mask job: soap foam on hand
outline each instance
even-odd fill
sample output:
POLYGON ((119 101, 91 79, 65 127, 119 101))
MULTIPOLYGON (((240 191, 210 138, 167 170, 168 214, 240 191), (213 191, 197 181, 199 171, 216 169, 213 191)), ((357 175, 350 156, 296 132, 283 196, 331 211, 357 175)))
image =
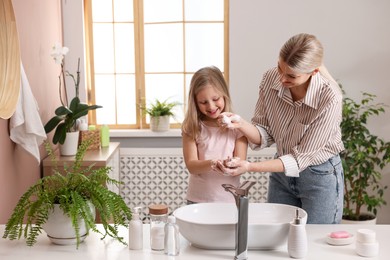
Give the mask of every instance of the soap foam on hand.
POLYGON ((232 127, 232 122, 236 122, 236 123, 240 122, 240 118, 241 119, 239 115, 233 115, 230 117, 226 116, 228 115, 223 115, 222 122, 227 125, 228 129, 230 127, 232 127))
POLYGON ((234 158, 229 157, 223 161, 224 166, 230 168, 237 168, 237 166, 232 166, 234 165, 241 159, 238 157, 232 157, 234 158))
MULTIPOLYGON (((224 161, 219 162, 222 166, 228 168, 232 169, 236 169, 238 167, 234 165, 241 159, 239 157, 235 157, 231 158, 229 155, 228 158, 223 160, 224 161)), ((226 173, 226 172, 222 174, 225 176, 232 176, 232 174, 226 173)))

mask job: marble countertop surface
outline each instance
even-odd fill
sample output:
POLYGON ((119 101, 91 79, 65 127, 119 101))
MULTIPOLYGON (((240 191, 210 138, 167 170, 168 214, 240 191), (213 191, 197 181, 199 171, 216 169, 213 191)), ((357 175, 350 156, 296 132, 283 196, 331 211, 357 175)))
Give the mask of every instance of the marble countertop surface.
MULTIPOLYGON (((115 260, 146 260, 150 259, 157 260, 204 260, 213 260, 234 259, 235 250, 204 250, 191 246, 188 241, 181 237, 181 248, 180 255, 174 257, 165 255, 160 251, 153 251, 150 249, 149 236, 149 225, 144 224, 144 242, 142 250, 131 250, 126 246, 110 238, 101 240, 99 235, 93 232, 88 236, 78 249, 73 245, 62 246, 52 244, 44 232, 40 235, 37 243, 32 247, 28 247, 23 239, 12 241, 1 238, 0 243, 0 260, 29 260, 33 259, 48 260, 83 260, 87 259, 100 260, 106 259, 115 260)), ((340 225, 306 225, 308 241, 308 253, 305 259, 322 260, 334 260, 341 259, 345 260, 354 259, 377 259, 386 260, 390 259, 390 225, 353 225, 344 224, 340 225), (379 255, 372 258, 365 258, 356 254, 355 249, 355 242, 349 245, 341 246, 333 246, 326 243, 326 236, 330 233, 336 231, 344 230, 356 236, 357 230, 362 228, 366 229, 370 229, 376 232, 376 236, 379 243, 379 255)), ((289 259, 287 244, 277 250, 248 250, 248 259, 289 259)), ((128 236, 128 232, 126 228, 121 228, 121 234, 127 242, 128 236)), ((1 237, 4 233, 5 225, 0 225, 0 231, 1 237)))

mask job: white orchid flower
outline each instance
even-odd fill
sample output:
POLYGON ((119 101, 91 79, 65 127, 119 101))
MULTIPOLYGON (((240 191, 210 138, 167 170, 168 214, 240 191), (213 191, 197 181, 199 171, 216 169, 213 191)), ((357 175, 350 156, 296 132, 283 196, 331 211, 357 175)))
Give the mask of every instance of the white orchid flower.
POLYGON ((66 46, 62 47, 60 43, 56 43, 52 48, 51 55, 57 64, 61 64, 65 55, 69 52, 69 48, 65 47, 66 46))

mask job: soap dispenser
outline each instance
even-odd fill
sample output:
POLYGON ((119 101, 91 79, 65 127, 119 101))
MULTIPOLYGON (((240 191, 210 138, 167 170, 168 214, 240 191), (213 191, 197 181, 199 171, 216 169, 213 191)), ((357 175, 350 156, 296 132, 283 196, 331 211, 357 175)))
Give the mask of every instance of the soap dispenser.
POLYGON ((299 210, 297 207, 295 217, 291 223, 290 224, 288 238, 288 252, 290 257, 293 258, 304 258, 307 254, 307 246, 308 248, 307 236, 306 232, 305 225, 299 215, 299 210))
POLYGON ((129 224, 129 249, 135 250, 139 250, 143 248, 143 224, 139 216, 141 208, 142 207, 135 207, 133 210, 132 219, 129 224))

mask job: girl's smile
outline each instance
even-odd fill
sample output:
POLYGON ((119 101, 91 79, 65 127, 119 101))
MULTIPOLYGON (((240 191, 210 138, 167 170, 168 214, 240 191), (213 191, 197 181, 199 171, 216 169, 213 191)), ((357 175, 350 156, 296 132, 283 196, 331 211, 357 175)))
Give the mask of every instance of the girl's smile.
POLYGON ((222 94, 217 91, 212 85, 208 84, 200 91, 196 94, 196 102, 199 110, 202 114, 206 115, 209 119, 216 120, 218 117, 223 111, 225 106, 225 102, 223 97, 222 94))

